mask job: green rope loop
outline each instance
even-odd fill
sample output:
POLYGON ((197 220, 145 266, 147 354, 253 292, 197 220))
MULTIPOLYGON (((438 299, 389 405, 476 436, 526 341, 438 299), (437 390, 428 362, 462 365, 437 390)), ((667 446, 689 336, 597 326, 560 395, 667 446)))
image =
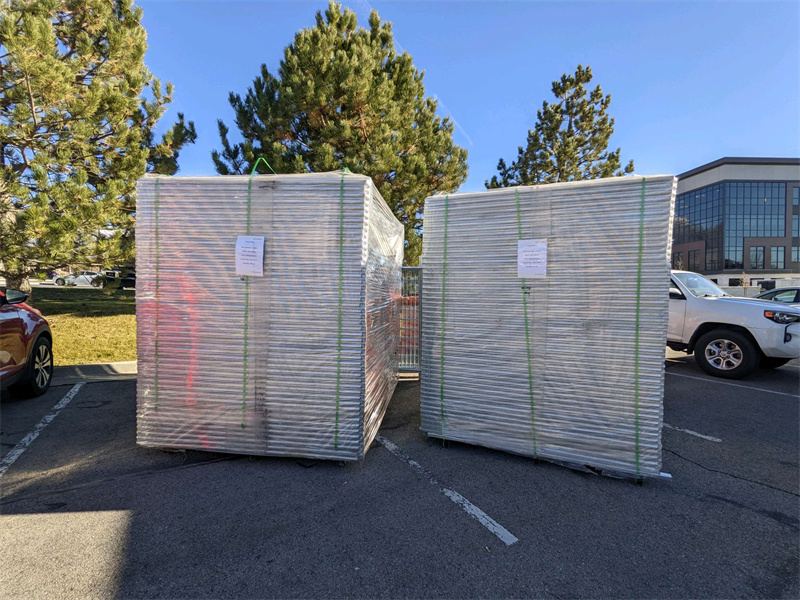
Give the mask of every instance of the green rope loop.
POLYGON ((258 157, 258 158, 255 163, 251 172, 251 177, 256 174, 256 169, 260 162, 263 162, 270 170, 273 174, 277 174, 272 168, 268 162, 262 157, 258 157))

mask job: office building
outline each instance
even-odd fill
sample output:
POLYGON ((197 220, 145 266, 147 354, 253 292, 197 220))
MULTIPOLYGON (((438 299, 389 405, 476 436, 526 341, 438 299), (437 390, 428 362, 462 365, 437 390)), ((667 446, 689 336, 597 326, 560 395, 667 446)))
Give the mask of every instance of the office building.
POLYGON ((730 157, 717 160, 679 175, 673 235, 672 267, 699 272, 723 285, 737 285, 743 273, 752 280, 778 280, 797 276, 800 271, 800 158, 752 158, 730 157))

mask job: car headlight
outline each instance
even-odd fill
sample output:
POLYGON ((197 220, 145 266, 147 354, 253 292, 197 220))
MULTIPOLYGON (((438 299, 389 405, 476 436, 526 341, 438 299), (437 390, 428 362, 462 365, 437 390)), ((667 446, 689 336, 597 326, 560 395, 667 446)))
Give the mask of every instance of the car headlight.
POLYGON ((794 313, 790 313, 778 311, 764 311, 764 316, 768 319, 780 324, 788 324, 800 321, 800 315, 794 313))

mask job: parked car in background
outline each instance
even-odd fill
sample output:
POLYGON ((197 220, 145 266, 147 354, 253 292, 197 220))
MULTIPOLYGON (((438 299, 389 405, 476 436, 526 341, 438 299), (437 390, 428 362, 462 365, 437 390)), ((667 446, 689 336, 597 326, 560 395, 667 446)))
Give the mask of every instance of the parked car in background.
POLYGON ((48 322, 44 319, 39 311, 27 305, 28 295, 15 290, 0 291, 0 387, 28 396, 38 396, 44 394, 51 384, 53 371, 52 336, 48 322))
POLYGON ((120 271, 103 271, 92 280, 92 286, 102 288, 110 287, 118 289, 133 288, 135 287, 135 273, 131 272, 127 275, 123 277, 120 271))
POLYGON ((698 366, 711 375, 735 379, 745 377, 758 367, 767 368, 780 367, 792 359, 800 357, 800 308, 773 301, 730 296, 710 281, 697 273, 682 271, 672 271, 669 298, 669 320, 667 344, 672 349, 694 354, 698 366))
POLYGON ((91 285, 93 280, 100 274, 95 271, 80 271, 79 273, 67 275, 57 275, 52 281, 57 285, 62 286, 66 285, 68 286, 91 285))
POLYGON ((787 287, 785 288, 779 288, 767 291, 755 296, 756 299, 769 300, 795 305, 800 305, 800 288, 796 287, 787 287))
POLYGON ((112 283, 118 280, 121 274, 120 271, 112 270, 104 270, 99 272, 97 276, 92 279, 91 286, 98 288, 104 288, 110 283, 112 283))
POLYGON ((120 286, 119 284, 120 289, 126 289, 124 288, 134 289, 136 282, 136 276, 135 272, 131 271, 125 277, 120 278, 120 286))

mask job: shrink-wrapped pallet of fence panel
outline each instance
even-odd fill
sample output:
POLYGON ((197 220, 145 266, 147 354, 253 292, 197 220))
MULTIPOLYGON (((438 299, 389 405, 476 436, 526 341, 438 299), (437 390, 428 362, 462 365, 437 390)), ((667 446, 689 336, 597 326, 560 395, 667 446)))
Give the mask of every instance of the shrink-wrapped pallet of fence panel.
POLYGON ((368 177, 346 173, 204 177, 145 177, 137 184, 137 323, 138 333, 137 442, 143 446, 193 449, 246 454, 345 460, 360 460, 374 438, 397 382, 403 248, 403 229, 368 177))
POLYGON ((430 436, 474 444, 612 474, 640 477, 660 475, 665 342, 668 318, 669 251, 676 180, 671 176, 634 176, 434 196, 426 200, 422 265, 425 276, 422 295, 421 426, 430 436))

